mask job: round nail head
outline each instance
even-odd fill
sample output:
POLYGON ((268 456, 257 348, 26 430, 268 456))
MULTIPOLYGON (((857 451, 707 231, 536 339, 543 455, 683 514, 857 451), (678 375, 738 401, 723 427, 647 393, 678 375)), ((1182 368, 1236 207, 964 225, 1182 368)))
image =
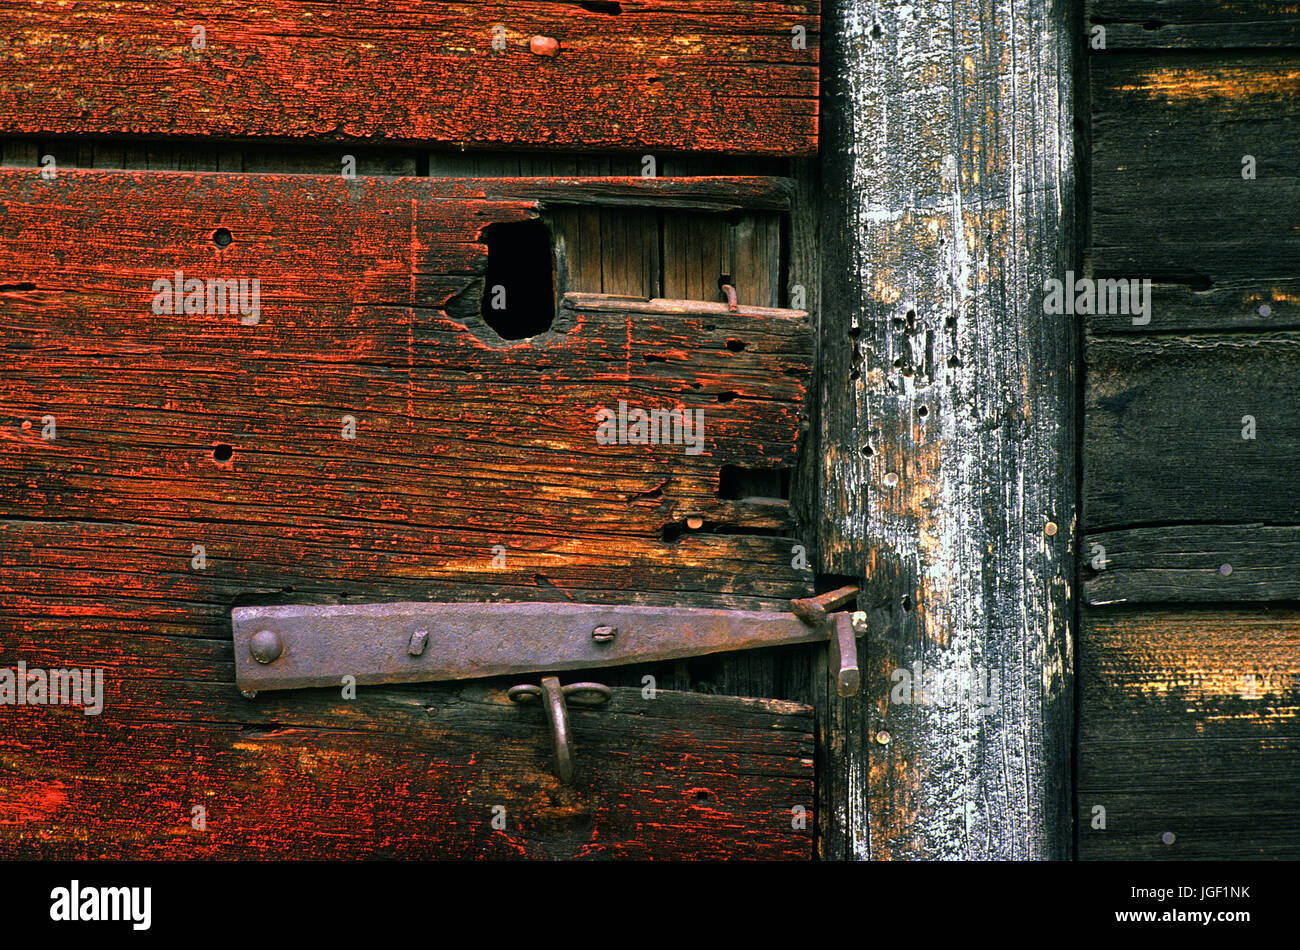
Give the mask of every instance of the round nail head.
POLYGON ((558 42, 554 38, 539 35, 531 37, 529 46, 532 53, 541 56, 553 57, 557 55, 559 48, 558 42))
POLYGON ((1225 563, 1219 566, 1219 571, 1222 576, 1229 576, 1233 570, 1231 563, 1225 563))
POLYGON ((279 658, 283 652, 283 643, 278 634, 269 630, 261 630, 254 634, 250 642, 250 653, 257 662, 263 664, 268 664, 279 658))

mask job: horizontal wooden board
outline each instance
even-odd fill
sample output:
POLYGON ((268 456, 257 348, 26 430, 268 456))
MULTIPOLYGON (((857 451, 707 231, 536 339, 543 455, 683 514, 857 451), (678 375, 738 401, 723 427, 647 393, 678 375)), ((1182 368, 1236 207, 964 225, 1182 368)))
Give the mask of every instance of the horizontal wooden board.
POLYGON ((259 7, 235 0, 212 0, 185 14, 158 2, 117 3, 98 0, 68 8, 22 2, 0 3, 0 132, 31 134, 109 134, 211 136, 230 138, 290 137, 343 142, 445 142, 476 146, 545 146, 599 150, 652 149, 811 155, 817 144, 819 12, 816 0, 697 2, 693 0, 637 0, 592 4, 520 0, 507 6, 482 0, 375 7, 298 1, 259 7), (553 56, 531 52, 534 36, 558 42, 553 56))
POLYGON ((1240 525, 1221 524, 1156 527, 1090 533, 1085 536, 1083 577, 1086 602, 1092 605, 1155 602, 1179 602, 1300 601, 1300 526, 1240 525))
MULTIPOLYGON (((350 701, 330 689, 244 700, 228 685, 233 669, 213 643, 159 638, 148 656, 113 664, 106 670, 104 712, 91 717, 72 707, 7 707, 0 749, 0 854, 6 859, 388 858, 489 859, 809 859, 815 822, 812 708, 800 704, 659 690, 649 699, 638 688, 614 688, 612 701, 598 709, 570 708, 577 771, 570 787, 553 777, 551 740, 540 708, 508 701, 504 684, 435 689, 362 690, 350 701)), ((21 651, 30 666, 112 662, 105 640, 84 642, 71 630, 65 642, 21 651)))
POLYGON ((1092 262, 1097 275, 1188 284, 1200 290, 1246 282, 1270 288, 1275 281, 1294 280, 1300 271, 1300 243, 1295 240, 1295 208, 1300 205, 1300 52, 1261 55, 1190 53, 1151 58, 1133 54, 1092 59, 1092 262), (1254 157, 1256 179, 1242 179, 1244 156, 1254 157))
POLYGON ((1300 612, 1292 608, 1256 608, 1171 610, 1085 609, 1080 641, 1079 856, 1084 859, 1177 859, 1300 858, 1300 787, 1296 782, 1300 737, 1300 612), (1099 807, 1104 809, 1105 828, 1096 827, 1099 807))
POLYGON ((1300 9, 1294 3, 1277 0, 1087 0, 1087 15, 1090 52, 1096 54, 1106 51, 1136 49, 1179 48, 1232 49, 1300 46, 1300 9), (1095 25, 1105 26, 1105 45, 1102 51, 1092 40, 1095 25))
POLYGON ((41 533, 57 522, 124 529, 114 563, 147 587, 154 572, 178 569, 220 602, 237 588, 391 587, 395 595, 482 597, 486 591, 523 589, 545 599, 558 589, 715 595, 724 604, 768 604, 808 592, 812 574, 791 566, 792 525, 786 506, 720 497, 722 468, 779 470, 793 465, 811 366, 811 331, 804 313, 706 303, 567 297, 551 332, 507 345, 479 317, 485 225, 536 217, 536 201, 485 198, 483 182, 68 172, 49 183, 29 173, 0 172, 4 214, 0 267, 3 344, 16 369, 0 381, 2 516, 15 519, 31 552, 45 548, 41 533), (261 316, 254 326, 231 314, 152 314, 152 281, 178 270, 200 276, 261 276, 261 316), (695 455, 684 444, 598 445, 595 411, 620 404, 704 412, 706 445, 695 455), (191 544, 207 543, 224 568, 190 572, 191 544), (171 536, 178 560, 158 562, 155 541, 171 536), (57 419, 55 440, 42 438, 45 415, 57 419), (357 438, 343 439, 343 416, 355 418, 357 438), (211 238, 223 226, 233 239, 223 250, 211 238), (224 463, 213 454, 220 444, 233 452, 224 463))
POLYGON ((1300 524, 1300 494, 1293 489, 1300 467, 1300 355, 1300 333, 1269 334, 1218 334, 1188 337, 1153 336, 1096 338, 1088 346, 1083 462, 1084 526, 1086 531, 1156 525, 1240 523, 1300 524))
POLYGON ((1188 285, 1153 283, 1150 289, 1150 315, 1138 314, 1136 324, 1132 313, 1109 313, 1084 316, 1090 334, 1165 333, 1224 330, 1257 330, 1264 331, 1300 329, 1300 280, 1276 280, 1260 281, 1242 280, 1205 289, 1196 289, 1188 285))

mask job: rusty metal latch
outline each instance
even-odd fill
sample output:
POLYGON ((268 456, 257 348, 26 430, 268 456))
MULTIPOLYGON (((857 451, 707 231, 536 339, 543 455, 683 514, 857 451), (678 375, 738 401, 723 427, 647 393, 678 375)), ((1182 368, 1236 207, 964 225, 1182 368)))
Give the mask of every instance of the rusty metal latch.
MULTIPOLYGON (((337 686, 350 681, 357 685, 446 681, 646 663, 724 652, 803 643, 828 643, 840 696, 855 695, 860 683, 856 638, 865 632, 865 614, 832 611, 856 599, 857 588, 852 586, 791 602, 791 612, 775 612, 623 605, 615 606, 562 603, 398 603, 327 606, 313 605, 248 606, 233 609, 232 620, 237 686, 252 698, 258 691, 337 686)), ((545 697, 555 746, 557 774, 567 782, 573 770, 565 693, 582 705, 607 688, 590 683, 561 686, 555 676, 546 676, 540 686, 517 686, 509 692, 514 701, 545 697)))

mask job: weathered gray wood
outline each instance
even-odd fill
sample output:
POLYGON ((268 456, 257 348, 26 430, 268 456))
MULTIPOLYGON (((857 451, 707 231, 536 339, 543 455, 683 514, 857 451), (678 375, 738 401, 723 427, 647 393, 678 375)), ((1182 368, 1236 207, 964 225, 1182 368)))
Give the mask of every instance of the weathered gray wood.
POLYGON ((1296 756, 1300 749, 1300 613, 1293 609, 1251 607, 1165 610, 1084 609, 1080 653, 1079 810, 1079 855, 1084 859, 1300 858, 1300 788, 1296 782, 1296 756), (1099 807, 1104 809, 1105 828, 1098 827, 1099 807))
POLYGON ((864 578, 871 623, 862 695, 836 711, 827 740, 847 753, 833 781, 841 799, 822 812, 822 822, 837 822, 831 846, 861 858, 1059 858, 1070 851, 1071 609, 1073 570, 1076 325, 1042 315, 1042 284, 1075 265, 1073 110, 1075 47, 1080 34, 1071 5, 1011 4, 985 0, 959 0, 942 6, 846 2, 825 25, 830 45, 825 59, 823 275, 822 504, 827 514, 818 537, 822 570, 864 578), (920 662, 967 675, 996 674, 1001 693, 987 713, 962 704, 903 705, 891 702, 892 672, 920 662))
POLYGON ((1095 52, 1101 52, 1093 43, 1093 28, 1097 25, 1105 26, 1104 49, 1108 51, 1128 49, 1187 48, 1230 49, 1300 46, 1300 11, 1294 4, 1272 0, 1089 0, 1087 5, 1089 48, 1095 52))
POLYGON ((1089 369, 1085 401, 1084 470, 1084 525, 1091 530, 1165 524, 1255 522, 1283 524, 1300 522, 1300 494, 1295 487, 1300 457, 1300 333, 1122 337, 1093 339, 1088 349, 1089 369))
POLYGON ((1085 599, 1089 605, 1154 602, 1300 601, 1300 526, 1238 525, 1184 525, 1089 533, 1085 536, 1082 554, 1085 599))
POLYGON ((1189 283, 1200 289, 1231 282, 1288 280, 1300 273, 1300 244, 1294 237, 1296 212, 1300 199, 1300 52, 1261 55, 1192 53, 1155 57, 1130 55, 1092 58, 1092 262, 1098 276, 1189 283), (1243 156, 1255 158, 1255 179, 1243 179, 1243 156))

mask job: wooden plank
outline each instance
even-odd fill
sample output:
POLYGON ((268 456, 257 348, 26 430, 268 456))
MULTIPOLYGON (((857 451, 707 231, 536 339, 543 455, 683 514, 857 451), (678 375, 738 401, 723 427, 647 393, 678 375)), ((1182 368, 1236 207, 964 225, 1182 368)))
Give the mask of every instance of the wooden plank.
POLYGON ((1300 333, 1248 334, 1225 335, 1118 337, 1093 340, 1089 347, 1089 370, 1086 389, 1083 473, 1084 525, 1089 531, 1142 526, 1237 522, 1282 525, 1300 523, 1300 498, 1291 487, 1300 464, 1300 396, 1293 382, 1300 370, 1300 333))
POLYGON ((1214 286, 1208 289, 1195 289, 1187 285, 1153 283, 1151 287, 1149 321, 1141 314, 1135 324, 1133 314, 1113 313, 1093 314, 1083 317, 1091 334, 1164 333, 1225 330, 1285 330, 1300 329, 1300 280, 1282 280, 1262 281, 1243 280, 1214 286))
POLYGON ((1300 46, 1300 9, 1293 3, 1276 0, 1087 0, 1087 23, 1090 52, 1096 54, 1102 51, 1175 48, 1234 49, 1300 46), (1099 48, 1094 39, 1096 25, 1104 25, 1104 48, 1099 48))
POLYGON ((477 147, 542 145, 590 150, 640 148, 776 154, 813 154, 817 149, 819 16, 817 0, 702 2, 649 0, 621 3, 615 13, 537 0, 521 0, 506 7, 480 0, 457 4, 417 4, 384 9, 294 0, 263 9, 234 0, 211 0, 187 19, 178 19, 172 7, 152 1, 124 5, 96 0, 69 10, 25 2, 0 3, 0 111, 3 133, 309 138, 334 141, 445 142, 477 147), (535 35, 558 41, 557 55, 537 55, 529 49, 535 35), (202 48, 192 30, 203 27, 202 48))
POLYGON ((1191 53, 1157 57, 1119 56, 1092 60, 1092 263, 1098 276, 1190 284, 1202 290, 1236 282, 1261 283, 1294 279, 1300 268, 1300 247, 1294 239, 1294 212, 1300 197, 1300 54, 1291 52, 1260 55, 1191 53), (1256 178, 1243 180, 1243 157, 1254 157, 1256 178))
POLYGON ((821 496, 826 511, 817 542, 822 571, 862 579, 869 623, 862 695, 832 715, 828 744, 846 750, 832 779, 843 797, 823 807, 823 823, 836 822, 827 849, 862 858, 1063 858, 1071 849, 1072 618, 1076 343, 1061 321, 1043 319, 1041 287, 1046 277, 1061 278, 1075 260, 1072 54, 1080 26, 1072 6, 961 1, 942 5, 842 4, 827 31, 825 136, 821 366, 821 496), (957 703, 917 706, 891 702, 896 672, 919 662, 1001 680, 1000 698, 986 716, 957 703))
POLYGON ((1300 601, 1300 526, 1246 525, 1181 525, 1088 533, 1083 543, 1085 602, 1094 605, 1154 602, 1223 602, 1300 601))
POLYGON ((1295 764, 1300 745, 1300 613, 1293 608, 1251 608, 1160 611, 1114 609, 1085 611, 1080 648, 1079 855, 1086 859, 1294 859, 1300 856, 1300 829, 1294 819, 1300 807, 1295 764), (1096 827, 1097 807, 1104 808, 1105 828, 1096 827))
MULTIPOLYGON (((187 573, 193 534, 204 534, 235 588, 268 571, 288 587, 376 585, 435 597, 438 584, 481 598, 485 591, 522 589, 544 599, 558 587, 628 594, 644 590, 771 605, 809 592, 811 571, 790 566, 788 522, 775 528, 772 510, 719 497, 721 467, 776 468, 793 466, 811 366, 811 329, 803 312, 569 297, 549 334, 504 346, 483 324, 477 304, 485 247, 475 242, 484 225, 536 216, 536 203, 474 198, 495 186, 467 181, 67 172, 51 183, 27 172, 0 173, 5 219, 0 271, 3 342, 16 364, 0 383, 6 438, 0 441, 0 516, 23 519, 34 551, 48 520, 146 524, 176 545, 174 567, 187 573), (261 276, 261 310, 258 324, 244 327, 236 314, 151 314, 152 282, 179 269, 195 276, 261 276), (621 400, 633 408, 701 411, 707 427, 697 455, 679 438, 656 445, 598 444, 596 409, 616 410, 621 400), (57 418, 57 439, 41 438, 45 415, 57 418), (234 237, 223 251, 211 239, 220 226, 234 237), (355 418, 357 439, 343 439, 343 416, 355 418), (493 563, 496 544, 508 548, 504 567, 493 563)), ((149 550, 127 539, 114 556, 122 570, 154 571, 149 550)))
POLYGON ((85 717, 79 709, 24 706, 5 710, 10 727, 0 739, 0 853, 7 859, 380 858, 501 859, 809 859, 814 823, 812 708, 795 703, 659 691, 649 700, 640 689, 617 688, 609 705, 598 709, 570 708, 577 770, 572 787, 560 784, 551 772, 551 740, 538 707, 515 705, 504 696, 509 683, 448 689, 365 690, 349 701, 330 689, 245 701, 232 689, 230 658, 203 641, 137 638, 147 655, 132 659, 67 630, 67 636, 30 652, 28 664, 108 663, 103 714, 85 717), (195 806, 203 808, 204 827, 195 828, 195 806))

